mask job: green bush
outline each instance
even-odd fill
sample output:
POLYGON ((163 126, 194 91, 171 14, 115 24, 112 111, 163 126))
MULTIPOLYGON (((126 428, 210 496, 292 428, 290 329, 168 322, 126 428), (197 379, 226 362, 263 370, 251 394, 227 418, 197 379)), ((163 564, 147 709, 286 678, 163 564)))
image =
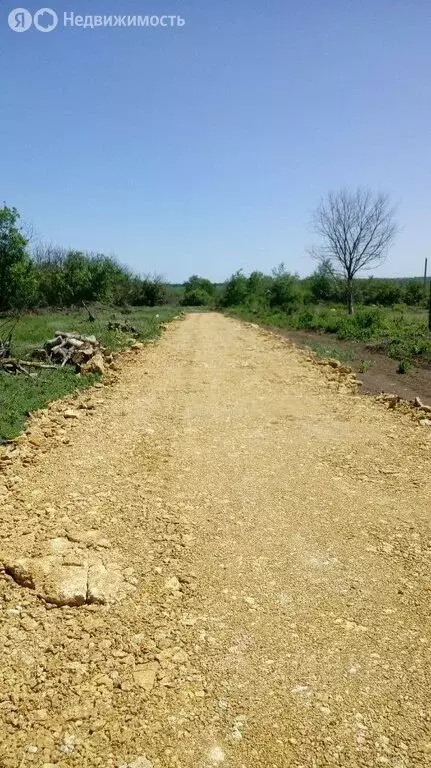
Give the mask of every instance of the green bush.
POLYGON ((314 303, 329 302, 340 302, 343 298, 343 288, 341 280, 335 276, 333 268, 329 260, 323 260, 311 276, 305 279, 304 284, 309 296, 305 295, 305 301, 309 300, 314 303))
POLYGON ((414 306, 419 306, 425 304, 425 293, 424 286, 422 281, 415 280, 411 280, 406 283, 404 290, 404 300, 407 305, 414 306))
POLYGON ((357 291, 358 297, 365 305, 377 305, 387 307, 392 306, 402 300, 402 288, 396 280, 370 278, 365 281, 358 281, 357 291))
POLYGON ((397 373, 404 374, 408 372, 411 368, 411 363, 410 361, 406 359, 402 359, 401 361, 400 359, 397 369, 397 373))
POLYGON ((221 306, 228 307, 238 306, 244 303, 249 295, 249 286, 247 277, 239 270, 231 276, 227 282, 225 283, 223 293, 220 302, 221 306))
POLYGON ((36 288, 33 266, 27 252, 27 241, 20 229, 19 224, 20 215, 16 209, 5 206, 0 209, 0 311, 25 307, 28 302, 33 300, 36 288))
POLYGON ((215 300, 216 287, 212 282, 205 278, 198 277, 197 275, 192 275, 184 285, 184 295, 181 301, 182 306, 207 306, 213 304, 215 300))
POLYGON ((275 275, 269 290, 269 304, 271 308, 277 308, 289 313, 294 312, 300 305, 302 301, 302 296, 299 284, 298 278, 286 272, 275 275))
POLYGON ((208 293, 204 290, 200 288, 194 288, 186 291, 182 300, 181 303, 184 306, 208 306, 211 302, 211 298, 208 293))

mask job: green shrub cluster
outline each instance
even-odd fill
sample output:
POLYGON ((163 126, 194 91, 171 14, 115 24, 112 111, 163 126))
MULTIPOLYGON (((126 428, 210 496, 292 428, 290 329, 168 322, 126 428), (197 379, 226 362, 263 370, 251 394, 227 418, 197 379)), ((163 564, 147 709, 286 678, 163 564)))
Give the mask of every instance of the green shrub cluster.
POLYGON ((194 307, 199 306, 209 306, 215 303, 216 289, 216 285, 207 279, 194 275, 183 285, 184 293, 180 303, 184 306, 194 307))
POLYGON ((107 302, 119 305, 156 306, 165 303, 167 299, 167 288, 159 277, 143 278, 135 275, 112 257, 48 246, 40 246, 31 252, 26 238, 19 227, 19 215, 16 209, 5 206, 0 209, 0 311, 29 309, 49 306, 68 307, 85 302, 107 302))

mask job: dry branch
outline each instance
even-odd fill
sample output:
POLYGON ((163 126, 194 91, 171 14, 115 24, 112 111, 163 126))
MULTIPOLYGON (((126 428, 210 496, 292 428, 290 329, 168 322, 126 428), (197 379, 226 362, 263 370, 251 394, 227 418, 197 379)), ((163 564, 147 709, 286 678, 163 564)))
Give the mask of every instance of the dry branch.
POLYGON ((0 367, 15 366, 17 367, 22 366, 45 369, 53 369, 57 370, 61 367, 57 365, 43 363, 35 361, 23 360, 9 358, 4 360, 0 360, 0 367))

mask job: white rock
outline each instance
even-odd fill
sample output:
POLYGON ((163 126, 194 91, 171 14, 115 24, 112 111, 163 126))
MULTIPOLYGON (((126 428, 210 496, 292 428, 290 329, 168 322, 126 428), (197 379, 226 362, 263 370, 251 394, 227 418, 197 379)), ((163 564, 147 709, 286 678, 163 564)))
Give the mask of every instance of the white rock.
POLYGON ((79 419, 79 413, 76 411, 72 409, 66 409, 63 414, 66 419, 79 419))
POLYGON ((225 761, 225 756, 223 751, 219 746, 215 746, 210 750, 209 755, 209 759, 215 764, 219 764, 225 761))
POLYGON ((118 598, 123 582, 121 571, 113 567, 107 567, 101 563, 90 565, 88 572, 88 598, 89 602, 106 603, 114 602, 118 598))
POLYGON ((144 756, 140 756, 135 759, 130 763, 128 764, 128 768, 154 768, 153 763, 144 756))
POLYGON ((165 585, 166 589, 172 592, 176 592, 180 591, 181 587, 180 581, 179 580, 176 576, 172 576, 165 581, 165 585))
POLYGON ((48 543, 48 548, 50 553, 60 555, 58 554, 63 554, 69 551, 71 547, 71 543, 67 538, 63 537, 56 537, 58 538, 51 539, 48 543))
POLYGON ((47 601, 60 606, 64 605, 77 606, 82 605, 86 602, 87 596, 87 569, 82 566, 72 565, 64 566, 62 565, 52 570, 43 582, 42 594, 47 601))

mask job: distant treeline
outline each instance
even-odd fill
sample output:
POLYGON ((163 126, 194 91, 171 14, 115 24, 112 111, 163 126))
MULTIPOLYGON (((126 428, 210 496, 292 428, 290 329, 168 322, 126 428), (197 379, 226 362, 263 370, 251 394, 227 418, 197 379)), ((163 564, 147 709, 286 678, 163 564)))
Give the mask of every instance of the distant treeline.
MULTIPOLYGON (((321 304, 345 304, 347 299, 345 282, 342 277, 336 275, 328 262, 322 262, 310 276, 303 278, 289 272, 281 265, 272 271, 270 275, 255 271, 247 276, 241 271, 236 272, 222 285, 216 285, 204 278, 193 276, 185 285, 184 304, 188 306, 195 305, 217 305, 225 308, 239 306, 251 309, 269 308, 282 310, 289 313, 296 312, 301 306, 321 304)), ((363 305, 388 307, 400 304, 411 306, 426 306, 428 293, 425 289, 423 279, 417 278, 380 278, 355 279, 354 292, 356 302, 363 305)))
POLYGON ((28 241, 19 226, 19 215, 16 209, 5 206, 0 209, 0 311, 30 309, 49 306, 66 307, 87 302, 101 302, 122 305, 141 305, 154 306, 169 301, 169 290, 160 277, 139 277, 112 257, 49 246, 38 246, 30 250, 28 241))
MULTIPOLYGON (((196 274, 181 286, 166 284, 160 276, 137 276, 113 257, 50 246, 31 248, 19 224, 19 215, 16 209, 5 206, 0 209, 0 312, 48 307, 67 307, 86 303, 98 302, 118 305, 153 306, 169 303, 180 303, 185 306, 206 306, 223 307, 244 306, 250 309, 269 308, 291 313, 306 305, 325 303, 341 304, 346 302, 346 280, 334 272, 330 260, 322 259, 313 274, 305 279, 289 272, 281 265, 269 275, 256 271, 247 276, 241 271, 236 272, 222 286, 196 274)), ((410 306, 425 306, 427 300, 422 279, 381 279, 372 277, 367 279, 354 279, 355 301, 364 305, 391 306, 404 303, 410 306)))

